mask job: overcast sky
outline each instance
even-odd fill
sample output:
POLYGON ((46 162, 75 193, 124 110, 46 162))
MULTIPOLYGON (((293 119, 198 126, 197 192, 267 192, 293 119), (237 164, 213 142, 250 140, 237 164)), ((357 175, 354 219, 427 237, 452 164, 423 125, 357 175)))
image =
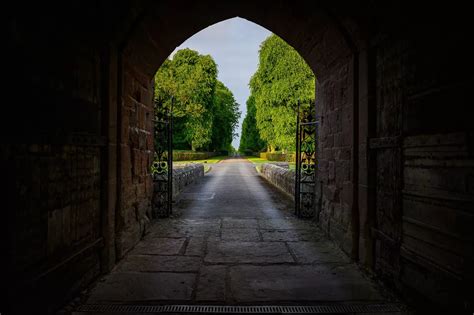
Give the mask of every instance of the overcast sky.
POLYGON ((210 26, 192 36, 179 46, 175 51, 185 48, 189 48, 195 50, 204 55, 208 54, 212 56, 218 66, 218 79, 224 83, 232 92, 236 100, 240 104, 241 117, 237 131, 238 135, 233 141, 233 146, 238 149, 240 138, 242 121, 245 116, 246 110, 246 101, 250 94, 248 84, 251 77, 256 71, 258 64, 258 52, 261 42, 271 35, 270 31, 256 24, 241 18, 233 18, 210 26))

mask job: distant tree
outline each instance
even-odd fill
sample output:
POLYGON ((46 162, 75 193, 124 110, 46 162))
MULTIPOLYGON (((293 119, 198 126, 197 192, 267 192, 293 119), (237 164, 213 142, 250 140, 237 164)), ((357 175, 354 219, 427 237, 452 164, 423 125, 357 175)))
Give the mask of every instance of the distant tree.
POLYGON ((260 136, 267 144, 270 150, 278 148, 294 151, 296 126, 296 109, 299 101, 303 109, 313 106, 315 98, 315 77, 311 69, 300 55, 289 45, 279 37, 271 34, 261 45, 259 53, 259 66, 249 83, 252 95, 255 99, 256 115, 256 123, 260 136))
POLYGON ((212 132, 210 149, 216 151, 231 151, 231 144, 235 134, 235 129, 237 126, 239 118, 240 118, 239 105, 236 101, 232 93, 222 82, 218 81, 216 87, 214 97, 213 119, 212 124, 212 132))
POLYGON ((250 151, 254 152, 258 152, 266 147, 266 143, 261 139, 260 134, 257 128, 256 121, 256 113, 255 98, 251 94, 246 103, 247 107, 247 112, 242 124, 242 130, 240 143, 239 147, 239 151, 242 152, 250 151))

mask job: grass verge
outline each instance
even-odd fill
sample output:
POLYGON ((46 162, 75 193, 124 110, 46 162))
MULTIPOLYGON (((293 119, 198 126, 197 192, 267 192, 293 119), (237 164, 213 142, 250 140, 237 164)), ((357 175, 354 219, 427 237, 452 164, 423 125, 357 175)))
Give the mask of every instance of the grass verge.
MULTIPOLYGON (((267 163, 271 163, 272 161, 258 157, 252 156, 244 156, 244 157, 255 165, 257 169, 257 171, 260 171, 261 164, 267 163)), ((289 162, 289 169, 295 170, 296 166, 294 162, 289 162)))

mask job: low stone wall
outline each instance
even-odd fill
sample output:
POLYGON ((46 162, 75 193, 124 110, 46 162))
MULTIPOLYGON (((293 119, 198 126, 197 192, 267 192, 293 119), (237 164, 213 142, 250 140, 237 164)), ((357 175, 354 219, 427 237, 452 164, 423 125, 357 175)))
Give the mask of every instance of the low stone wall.
POLYGON ((188 163, 190 164, 179 165, 175 165, 173 169, 173 198, 179 195, 180 192, 188 185, 193 183, 199 179, 199 178, 204 176, 204 165, 199 163, 188 163))
MULTIPOLYGON (((199 163, 190 163, 188 164, 182 164, 174 165, 173 170, 173 198, 177 197, 182 190, 188 185, 193 183, 201 177, 204 176, 204 165, 199 163)), ((155 191, 159 190, 157 181, 154 181, 155 191)))
POLYGON ((272 184, 277 187, 288 195, 294 198, 295 184, 295 171, 288 169, 288 163, 280 165, 273 163, 264 163, 259 169, 260 174, 272 184))

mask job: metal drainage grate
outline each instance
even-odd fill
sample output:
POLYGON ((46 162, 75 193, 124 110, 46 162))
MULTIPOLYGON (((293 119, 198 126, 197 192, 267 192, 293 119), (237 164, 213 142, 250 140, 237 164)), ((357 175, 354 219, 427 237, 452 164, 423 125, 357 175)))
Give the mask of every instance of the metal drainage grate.
POLYGON ((399 312, 403 309, 397 304, 351 304, 329 305, 301 306, 230 306, 198 305, 121 305, 117 304, 113 305, 99 304, 87 304, 79 307, 76 311, 83 312, 107 312, 140 313, 210 313, 223 314, 227 313, 238 314, 276 314, 305 314, 327 314, 350 313, 384 313, 399 312))

